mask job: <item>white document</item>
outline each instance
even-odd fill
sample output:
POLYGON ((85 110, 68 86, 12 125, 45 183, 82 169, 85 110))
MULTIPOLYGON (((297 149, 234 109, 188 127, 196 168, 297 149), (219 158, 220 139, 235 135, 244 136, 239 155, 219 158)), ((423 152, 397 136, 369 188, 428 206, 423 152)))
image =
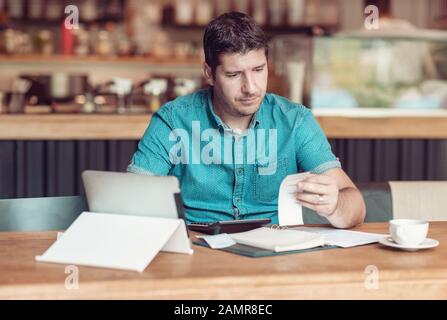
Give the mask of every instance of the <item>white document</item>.
POLYGON ((296 184, 300 181, 304 180, 310 173, 308 172, 290 175, 289 175, 283 180, 280 186, 279 194, 278 199, 278 217, 280 226, 301 225, 303 224, 302 207, 297 201, 295 197, 295 193, 301 191, 297 188, 296 184))
POLYGON ((137 216, 83 212, 63 234, 58 238, 42 256, 37 256, 36 261, 45 262, 79 265, 128 270, 142 272, 161 250, 189 254, 193 254, 184 221, 180 219, 172 219, 137 216))
POLYGON ((220 249, 229 247, 236 244, 236 243, 228 234, 224 233, 222 234, 203 236, 195 236, 198 238, 204 239, 212 249, 220 249))
POLYGON ((325 244, 338 246, 343 248, 347 248, 357 246, 369 244, 378 242, 382 238, 388 236, 387 234, 368 233, 348 230, 343 230, 331 228, 317 227, 296 227, 289 230, 307 231, 323 235, 325 240, 325 244))

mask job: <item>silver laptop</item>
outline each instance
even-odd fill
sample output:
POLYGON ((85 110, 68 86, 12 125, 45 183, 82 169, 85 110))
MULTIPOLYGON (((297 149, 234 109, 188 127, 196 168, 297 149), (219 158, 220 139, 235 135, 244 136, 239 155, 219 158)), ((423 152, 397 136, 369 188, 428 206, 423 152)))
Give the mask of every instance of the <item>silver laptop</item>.
POLYGON ((83 171, 82 176, 88 204, 90 212, 145 216, 167 218, 184 218, 183 209, 183 205, 181 201, 179 183, 177 177, 169 176, 164 177, 140 175, 131 173, 108 172, 98 171, 83 171))

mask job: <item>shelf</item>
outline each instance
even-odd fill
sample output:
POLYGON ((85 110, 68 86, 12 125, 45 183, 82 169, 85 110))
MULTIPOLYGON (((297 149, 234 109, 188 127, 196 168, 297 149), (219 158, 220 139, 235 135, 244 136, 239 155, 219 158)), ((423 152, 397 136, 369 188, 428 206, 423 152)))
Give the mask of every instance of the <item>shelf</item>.
MULTIPOLYGON (((130 115, 76 114, 17 115, 16 115, 0 114, 0 140, 139 140, 143 134, 151 118, 150 114, 130 115)), ((381 116, 372 117, 367 115, 322 115, 316 114, 317 119, 328 137, 335 139, 447 139, 447 111, 433 114, 381 116)))
POLYGON ((0 63, 4 62, 9 63, 33 63, 37 62, 39 63, 43 62, 58 63, 98 63, 135 64, 146 64, 169 65, 201 65, 201 59, 199 58, 154 57, 132 56, 100 56, 96 55, 86 56, 64 55, 45 55, 34 54, 30 55, 0 55, 0 63))
MULTIPOLYGON (((266 34, 304 34, 313 35, 316 29, 322 30, 324 34, 331 34, 339 30, 339 24, 335 23, 327 24, 303 24, 295 26, 289 26, 285 25, 277 26, 266 26, 262 27, 262 28, 266 34)), ((163 24, 163 27, 170 29, 192 31, 204 31, 207 26, 193 24, 189 25, 169 24, 163 24)))

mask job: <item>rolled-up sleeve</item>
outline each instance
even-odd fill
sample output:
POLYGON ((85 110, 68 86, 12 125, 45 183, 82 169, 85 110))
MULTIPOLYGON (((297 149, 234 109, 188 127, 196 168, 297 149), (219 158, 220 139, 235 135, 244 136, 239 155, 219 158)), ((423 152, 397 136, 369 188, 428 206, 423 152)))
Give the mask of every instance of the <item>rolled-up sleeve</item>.
POLYGON ((138 174, 157 175, 163 176, 168 175, 173 165, 170 160, 169 153, 172 143, 169 139, 169 136, 172 131, 170 126, 161 113, 155 113, 152 118, 150 123, 138 145, 137 149, 132 158, 131 162, 127 168, 127 171, 138 174))
POLYGON ((302 116, 298 121, 298 123, 295 128, 295 136, 297 147, 297 154, 296 156, 298 168, 302 171, 309 171, 318 174, 320 174, 332 168, 341 168, 341 164, 338 158, 332 153, 331 146, 324 132, 309 109, 304 109, 302 116))

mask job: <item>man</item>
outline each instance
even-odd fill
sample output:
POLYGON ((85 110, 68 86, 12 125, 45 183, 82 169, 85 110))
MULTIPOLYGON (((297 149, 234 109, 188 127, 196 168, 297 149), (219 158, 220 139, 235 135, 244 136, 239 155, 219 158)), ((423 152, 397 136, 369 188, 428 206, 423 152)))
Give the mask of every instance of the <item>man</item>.
POLYGON ((155 114, 136 151, 128 168, 128 172, 156 175, 173 175, 179 178, 188 223, 240 219, 271 218, 273 223, 278 223, 277 200, 281 180, 290 174, 308 171, 313 173, 297 187, 305 192, 296 193, 297 202, 327 218, 332 225, 338 228, 349 228, 364 222, 365 206, 361 194, 343 170, 339 161, 333 154, 325 136, 309 109, 278 96, 266 93, 268 73, 267 63, 268 47, 264 33, 248 15, 233 12, 221 15, 207 26, 204 36, 204 49, 205 53, 204 76, 210 88, 177 99, 168 103, 155 114))

